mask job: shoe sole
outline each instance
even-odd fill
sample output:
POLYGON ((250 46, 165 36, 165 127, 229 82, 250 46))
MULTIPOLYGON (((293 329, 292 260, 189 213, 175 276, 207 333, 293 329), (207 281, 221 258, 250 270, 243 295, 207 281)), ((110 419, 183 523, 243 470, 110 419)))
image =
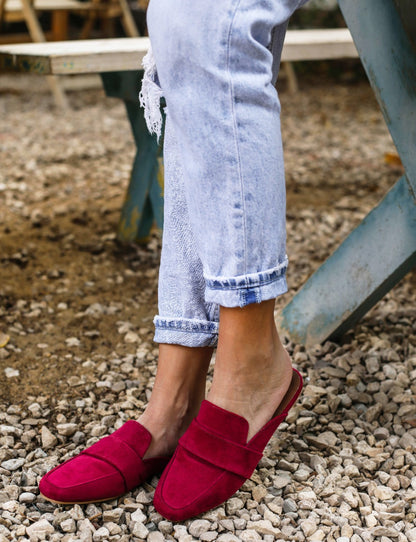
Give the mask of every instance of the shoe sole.
POLYGON ((112 497, 110 497, 102 499, 98 499, 86 501, 58 501, 50 498, 41 493, 40 492, 40 496, 41 496, 46 500, 52 503, 61 505, 90 504, 98 503, 115 500, 123 496, 123 494, 112 497))

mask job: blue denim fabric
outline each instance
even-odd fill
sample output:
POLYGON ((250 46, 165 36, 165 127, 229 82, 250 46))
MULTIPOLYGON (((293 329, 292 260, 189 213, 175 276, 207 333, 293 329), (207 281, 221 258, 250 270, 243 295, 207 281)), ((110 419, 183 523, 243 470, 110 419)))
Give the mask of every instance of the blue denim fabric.
MULTIPOLYGON (((155 319, 157 342, 199 346, 215 345, 217 339, 219 306, 236 307, 273 298, 286 292, 285 184, 280 124, 280 104, 274 85, 279 67, 281 51, 289 17, 306 0, 222 0, 216 3, 198 0, 151 0, 148 11, 148 26, 157 73, 147 65, 157 96, 163 91, 167 106, 164 145, 165 175, 165 218, 159 282, 159 314, 155 319)), ((147 85, 147 103, 152 102, 152 91, 147 85)), ((158 127, 157 119, 147 123, 158 127)))

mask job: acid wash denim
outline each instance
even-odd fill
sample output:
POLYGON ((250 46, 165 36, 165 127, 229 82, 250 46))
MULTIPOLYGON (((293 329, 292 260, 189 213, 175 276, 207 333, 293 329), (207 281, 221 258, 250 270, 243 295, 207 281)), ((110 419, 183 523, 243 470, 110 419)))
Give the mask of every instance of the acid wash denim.
POLYGON ((280 104, 274 85, 289 16, 307 0, 222 0, 216 3, 205 0, 151 0, 148 10, 148 27, 152 48, 144 64, 146 69, 141 96, 149 129, 159 132, 161 123, 158 103, 162 93, 166 101, 166 120, 164 137, 165 209, 163 244, 159 277, 159 313, 155 320, 155 342, 196 346, 216 346, 218 334, 219 306, 238 307, 274 298, 286 292, 285 182, 280 124, 280 104))

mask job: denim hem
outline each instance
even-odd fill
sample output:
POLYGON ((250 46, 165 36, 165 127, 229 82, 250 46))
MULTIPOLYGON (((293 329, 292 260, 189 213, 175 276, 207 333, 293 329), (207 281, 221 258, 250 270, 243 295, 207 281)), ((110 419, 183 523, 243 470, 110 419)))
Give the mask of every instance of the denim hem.
POLYGON ((246 286, 234 287, 229 289, 221 288, 211 288, 207 282, 205 293, 205 298, 206 302, 211 302, 226 307, 242 307, 254 303, 259 303, 274 298, 287 292, 287 284, 284 270, 283 273, 273 279, 254 286, 246 286))
POLYGON ((216 346, 218 338, 218 322, 208 321, 195 319, 179 318, 166 318, 158 316, 154 317, 155 331, 154 341, 158 343, 177 344, 193 347, 212 346, 216 346))

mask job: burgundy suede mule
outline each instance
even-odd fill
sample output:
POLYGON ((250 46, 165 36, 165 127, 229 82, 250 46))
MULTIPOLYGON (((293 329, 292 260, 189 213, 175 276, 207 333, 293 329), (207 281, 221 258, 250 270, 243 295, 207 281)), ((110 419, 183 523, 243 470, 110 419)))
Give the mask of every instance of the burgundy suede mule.
POLYGON ((130 420, 109 436, 105 437, 79 454, 48 472, 40 481, 39 488, 42 496, 51 501, 60 504, 82 504, 110 500, 120 496, 139 485, 152 476, 162 471, 169 461, 170 457, 156 457, 143 460, 143 457, 151 442, 152 437, 146 428, 136 421, 130 420))
POLYGON ((175 521, 181 521, 200 514, 223 503, 235 493, 252 474, 262 456, 263 450, 277 428, 287 415, 302 390, 302 378, 299 372, 294 369, 291 384, 283 400, 270 421, 255 435, 247 442, 249 426, 247 420, 240 416, 217 406, 207 400, 203 401, 199 413, 180 440, 174 455, 162 475, 154 496, 154 506, 159 513, 166 518, 175 521))

